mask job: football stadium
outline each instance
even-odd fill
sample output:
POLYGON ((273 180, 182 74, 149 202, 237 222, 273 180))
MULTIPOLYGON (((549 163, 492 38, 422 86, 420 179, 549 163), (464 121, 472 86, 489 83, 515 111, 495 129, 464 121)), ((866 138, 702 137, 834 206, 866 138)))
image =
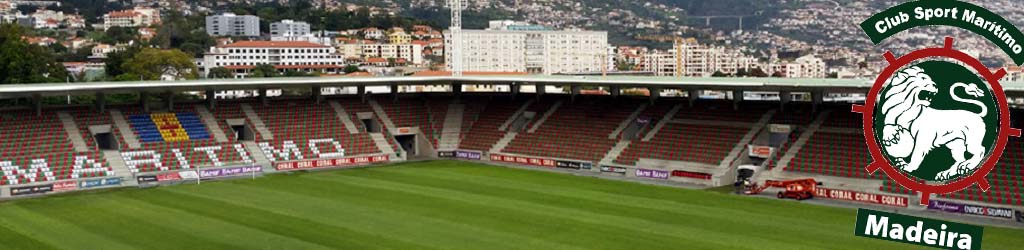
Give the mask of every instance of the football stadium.
MULTIPOLYGON (((850 111, 873 84, 868 80, 595 76, 465 76, 411 77, 340 77, 11 85, 0 85, 0 98, 9 104, 0 117, 0 200, 0 246, 5 249, 306 249, 329 248, 362 249, 879 249, 907 248, 899 243, 850 235, 859 207, 985 226, 984 249, 1019 249, 1024 232, 1020 217, 1024 152, 1020 139, 1011 136, 1001 159, 987 178, 987 192, 975 185, 957 192, 927 196, 928 206, 919 206, 922 196, 865 167, 873 161, 865 144, 862 115, 850 111), (66 105, 64 98, 91 99, 91 105, 66 105), (498 86, 489 91, 463 91, 474 85, 498 86), (250 98, 217 98, 219 92, 250 98)), ((1002 83, 1008 97, 1024 96, 1024 83, 1002 83)))

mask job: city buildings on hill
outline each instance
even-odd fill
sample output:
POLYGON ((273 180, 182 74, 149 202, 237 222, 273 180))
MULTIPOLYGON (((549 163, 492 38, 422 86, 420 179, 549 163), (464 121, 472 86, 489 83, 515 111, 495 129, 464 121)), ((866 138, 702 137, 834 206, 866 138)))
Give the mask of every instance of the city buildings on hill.
POLYGON ((223 13, 223 14, 207 16, 206 19, 206 33, 212 36, 230 36, 253 37, 260 36, 260 21, 259 17, 251 15, 236 15, 233 13, 223 13))

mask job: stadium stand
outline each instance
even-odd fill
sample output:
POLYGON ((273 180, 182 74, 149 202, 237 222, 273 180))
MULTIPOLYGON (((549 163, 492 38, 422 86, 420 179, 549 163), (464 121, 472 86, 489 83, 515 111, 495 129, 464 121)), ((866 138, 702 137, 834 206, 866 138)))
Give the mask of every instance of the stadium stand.
MULTIPOLYGON (((622 121, 631 115, 640 105, 640 101, 628 100, 615 100, 608 97, 593 97, 585 98, 581 97, 571 104, 567 99, 535 132, 522 132, 505 148, 503 152, 537 156, 560 158, 597 162, 615 145, 616 140, 608 139, 608 135, 616 129, 622 121)), ((528 109, 536 111, 539 115, 547 111, 554 99, 547 97, 548 101, 538 102, 538 107, 528 109)))
POLYGON ((464 98, 467 108, 474 107, 481 107, 474 117, 469 117, 475 112, 466 112, 467 119, 464 123, 465 133, 461 134, 463 138, 459 145, 459 149, 477 150, 485 152, 489 151, 494 144, 504 136, 505 132, 498 129, 520 108, 523 103, 522 101, 516 101, 509 98, 464 98))
POLYGON ((5 111, 0 118, 0 171, 4 172, 0 180, 0 185, 26 184, 35 182, 108 176, 113 175, 113 169, 106 165, 100 153, 94 151, 86 152, 75 152, 62 123, 55 113, 47 111, 40 116, 36 116, 35 112, 21 111, 5 111))
POLYGON ((866 173, 865 166, 871 162, 862 134, 835 132, 824 132, 820 131, 813 134, 806 144, 801 148, 797 155, 785 170, 844 177, 882 179, 885 175, 879 172, 872 174, 866 173))
POLYGON ((376 99, 382 106, 385 111, 396 127, 418 127, 430 141, 432 145, 436 148, 440 137, 445 115, 447 111, 447 101, 439 99, 403 98, 396 100, 386 97, 382 97, 376 99))
MULTIPOLYGON (((251 105, 254 109, 266 126, 274 135, 274 140, 260 140, 260 144, 266 153, 268 149, 265 144, 279 150, 287 144, 295 144, 301 152, 303 159, 313 159, 320 158, 321 154, 337 153, 337 151, 326 146, 336 143, 343 149, 343 155, 360 155, 380 152, 366 133, 350 134, 329 105, 325 102, 317 103, 307 100, 275 100, 266 105, 251 105)), ((273 154, 278 157, 268 156, 272 161, 279 160, 286 160, 278 154, 273 154)))
POLYGON ((649 141, 636 140, 614 161, 619 164, 634 165, 641 158, 696 162, 717 165, 721 163, 729 152, 739 143, 744 134, 750 130, 749 128, 727 126, 686 124, 674 122, 670 122, 664 127, 649 141))

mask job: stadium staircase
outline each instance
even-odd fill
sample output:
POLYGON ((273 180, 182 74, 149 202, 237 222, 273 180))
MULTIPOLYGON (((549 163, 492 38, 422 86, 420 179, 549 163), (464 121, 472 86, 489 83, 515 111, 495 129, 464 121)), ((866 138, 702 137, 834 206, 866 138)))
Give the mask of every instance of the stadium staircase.
POLYGON ((506 119, 506 120, 499 128, 500 131, 506 131, 511 124, 516 121, 535 101, 534 99, 531 99, 526 102, 522 104, 520 108, 516 110, 513 114, 506 119))
POLYGON ((797 139, 788 149, 788 150, 778 161, 772 171, 780 172, 787 167, 790 162, 797 156, 797 154, 803 147, 815 132, 817 132, 822 126, 828 118, 830 113, 829 111, 822 111, 815 119, 797 139))
POLYGON ((514 114, 523 109, 521 103, 514 100, 503 98, 494 99, 464 98, 462 103, 465 103, 463 129, 459 143, 458 148, 465 150, 472 150, 484 152, 489 152, 499 140, 503 138, 507 133, 501 129, 502 125, 510 123, 510 120, 515 118, 514 114))
POLYGON ((542 117, 534 122, 532 127, 528 130, 529 133, 533 133, 553 114, 558 111, 558 109, 562 106, 563 102, 562 100, 558 100, 549 108, 546 111, 542 117))
POLYGON ((643 142, 649 141, 675 116, 683 107, 684 103, 679 103, 664 115, 662 119, 660 119, 658 123, 649 131, 647 133, 642 139, 643 142))
POLYGON ((628 140, 619 140, 605 156, 600 160, 599 165, 612 165, 614 160, 618 158, 625 149, 628 148, 632 141, 628 140))
POLYGON ((115 127, 119 130, 122 138, 125 144, 127 144, 128 148, 137 149, 142 147, 141 143, 136 135, 129 131, 133 131, 130 125, 121 111, 116 109, 111 109, 109 112, 111 117, 111 121, 113 122, 115 127))
POLYGON ((397 156, 395 151, 391 144, 389 144, 389 140, 381 133, 369 133, 370 136, 379 150, 384 154, 388 155, 391 160, 398 160, 400 157, 397 156))
POLYGON ((196 113, 197 113, 207 128, 209 128, 209 132, 213 137, 216 142, 221 142, 221 143, 229 141, 223 129, 220 127, 214 114, 209 111, 205 106, 201 105, 195 105, 196 113))
POLYGON ((352 121, 351 117, 341 104, 334 100, 328 101, 328 103, 336 113, 339 119, 345 126, 347 130, 350 134, 358 134, 359 132, 358 128, 354 122, 352 121))
POLYGON ((369 99, 368 102, 372 109, 374 113, 379 119, 383 124, 386 129, 392 134, 394 134, 397 128, 395 124, 381 105, 376 101, 372 99, 369 99))
POLYGON ((504 136, 495 143, 488 151, 488 152, 493 153, 498 153, 504 150, 516 137, 519 133, 517 132, 510 131, 506 132, 504 136))
POLYGON ((134 172, 128 168, 126 164, 119 151, 115 150, 103 150, 101 153, 103 158, 109 165, 113 169, 114 175, 118 177, 122 177, 122 182, 125 183, 121 185, 136 185, 137 181, 134 177, 134 172))
POLYGON ((241 103, 240 106, 245 115, 247 119, 251 124, 253 128, 259 135, 261 139, 266 140, 273 140, 274 136, 272 132, 268 129, 266 125, 260 117, 253 108, 252 106, 247 103, 241 103))
POLYGON ((272 172, 276 171, 274 166, 262 151, 262 150, 255 141, 245 141, 243 144, 252 159, 257 166, 262 166, 263 172, 272 172))
POLYGON ((618 127, 608 135, 608 139, 616 139, 622 132, 624 130, 635 121, 640 114, 644 112, 644 110, 648 107, 647 103, 639 105, 634 112, 626 119, 621 122, 618 127))
MULTIPOLYGON (((747 143, 752 141, 759 132, 765 129, 769 121, 771 121, 773 116, 776 112, 776 110, 771 110, 764 113, 757 123, 753 124, 750 129, 740 140, 729 153, 726 157, 719 165, 720 168, 729 168, 734 167, 732 163, 741 156, 746 156, 747 143)), ((728 171, 732 173, 736 171, 728 171)))
POLYGON ((83 136, 78 128, 79 128, 74 121, 74 117, 64 111, 58 111, 57 114, 63 125, 63 127, 69 138, 71 142, 75 152, 86 152, 91 151, 83 136))
POLYGON ((445 115, 444 123, 441 133, 441 138, 439 144, 438 149, 443 150, 452 150, 457 149, 461 135, 464 114, 465 106, 464 104, 457 104, 453 103, 448 105, 448 109, 445 115))

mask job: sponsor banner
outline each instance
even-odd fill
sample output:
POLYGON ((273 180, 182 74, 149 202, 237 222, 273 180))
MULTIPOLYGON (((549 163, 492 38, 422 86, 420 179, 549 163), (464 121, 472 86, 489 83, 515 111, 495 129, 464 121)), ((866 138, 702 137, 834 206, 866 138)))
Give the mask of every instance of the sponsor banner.
POLYGON ((412 132, 412 128, 408 127, 401 127, 396 129, 396 135, 404 135, 413 134, 412 132))
POLYGON ((671 172, 671 176, 678 177, 690 178, 699 179, 710 180, 712 176, 712 175, 706 173, 694 172, 678 170, 675 170, 671 172))
POLYGON ((575 169, 575 170, 586 169, 588 170, 592 168, 592 163, 588 162, 583 162, 567 161, 557 160, 555 161, 556 167, 560 168, 575 169))
POLYGON ((1001 208, 985 206, 974 205, 931 199, 926 209, 932 210, 936 210, 944 212, 974 215, 1010 219, 1014 219, 1015 213, 1014 209, 1001 208))
POLYGON ((243 167, 235 167, 219 169, 203 170, 199 172, 200 177, 204 179, 215 178, 220 178, 240 175, 244 175, 254 173, 262 172, 262 167, 258 166, 245 166, 243 167))
POLYGON ((639 169, 639 168, 635 170, 635 175, 638 177, 650 178, 663 179, 668 179, 668 178, 670 174, 668 171, 657 170, 645 169, 639 169))
POLYGON ((28 195, 35 194, 42 194, 54 191, 53 190, 53 184, 47 184, 45 185, 26 186, 22 187, 14 187, 10 189, 11 195, 12 196, 28 195))
POLYGON ((793 130, 792 129, 790 125, 780 124, 771 124, 770 127, 770 132, 773 133, 789 133, 793 130))
POLYGON ((906 197, 889 195, 868 193, 846 190, 831 189, 819 187, 816 187, 816 198, 823 198, 841 200, 852 201, 873 204, 898 207, 908 207, 908 200, 906 197))
POLYGON ((184 171, 178 172, 178 175, 182 178, 180 179, 193 180, 198 179, 199 177, 198 173, 196 171, 188 170, 189 171, 184 171))
POLYGON ((458 150, 454 151, 438 151, 438 158, 454 158, 461 159, 478 160, 482 159, 482 154, 477 151, 469 151, 458 150))
POLYGON ((983 228, 978 226, 920 217, 878 211, 860 208, 856 217, 855 236, 879 239, 936 248, 951 249, 980 249, 982 244, 983 228))
POLYGON ((623 167, 607 166, 601 166, 600 169, 601 172, 612 173, 624 174, 623 175, 627 172, 627 169, 623 167))
POLYGON ((481 160, 482 156, 481 152, 475 151, 465 151, 459 150, 454 152, 455 154, 455 158, 464 159, 477 160, 481 160))
POLYGON ((156 177, 157 181, 161 182, 168 181, 177 181, 182 179, 181 175, 177 172, 172 172, 174 173, 168 173, 160 174, 156 175, 156 177))
POLYGON ((766 159, 770 157, 773 150, 773 148, 768 146, 748 145, 748 155, 752 157, 755 157, 762 158, 766 159))
POLYGON ((140 183, 156 182, 160 180, 156 177, 158 176, 137 176, 137 181, 140 183))
POLYGON ((385 155, 377 155, 375 156, 370 156, 354 157, 331 159, 324 159, 301 161, 276 163, 274 166, 276 170, 285 171, 311 169, 361 165, 388 161, 388 157, 385 155))
POLYGON ((490 158, 493 161, 497 161, 513 163, 529 165, 548 167, 556 167, 556 161, 554 160, 538 158, 517 156, 512 156, 497 154, 491 154, 490 158))
MULTIPOLYGON (((79 188, 85 189, 105 186, 109 186, 120 185, 122 180, 119 176, 114 178, 111 178, 95 180, 87 180, 79 182, 79 188)), ((140 178, 140 182, 142 182, 141 180, 140 178)))
POLYGON ((53 184, 53 192, 60 192, 73 191, 78 189, 78 183, 75 181, 61 181, 63 182, 58 182, 53 184))

